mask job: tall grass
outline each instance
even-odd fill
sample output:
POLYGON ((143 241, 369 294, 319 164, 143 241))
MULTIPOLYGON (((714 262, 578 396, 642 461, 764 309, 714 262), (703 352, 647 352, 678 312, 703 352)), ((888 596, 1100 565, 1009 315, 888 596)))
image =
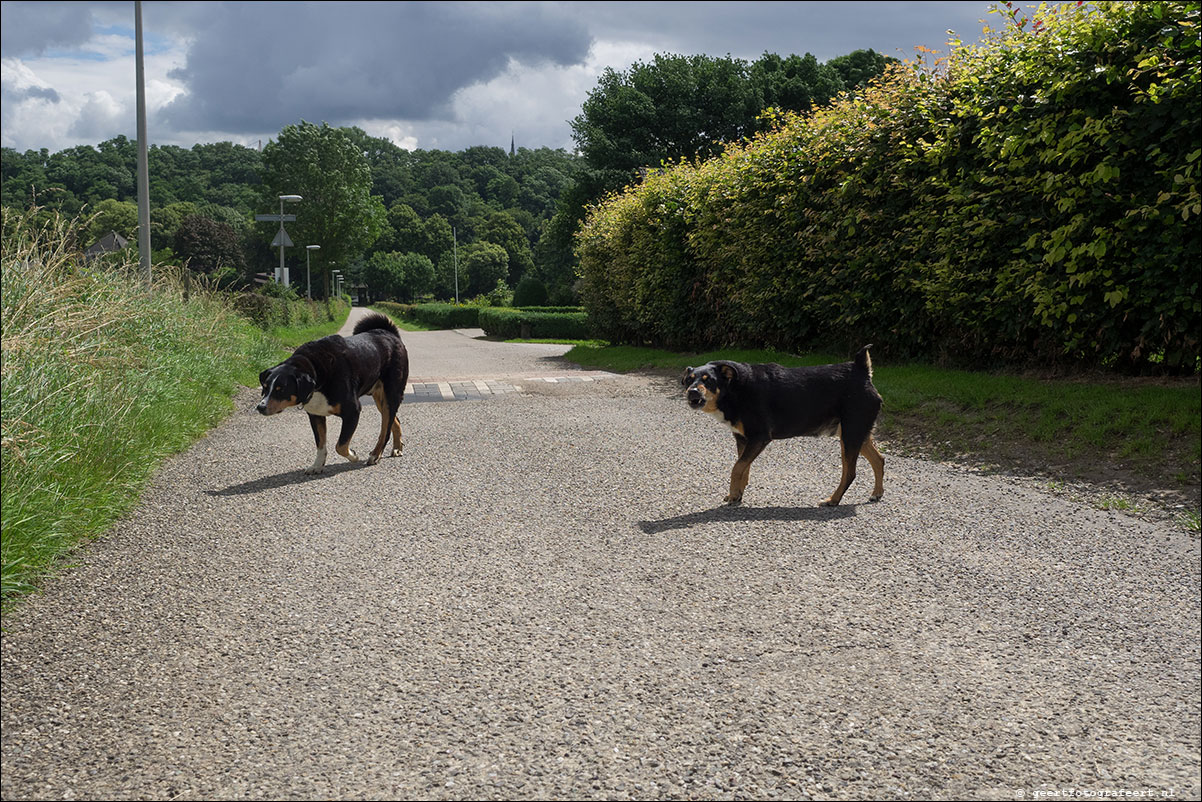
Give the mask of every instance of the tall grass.
POLYGON ((0 593, 5 600, 33 589, 35 578, 82 538, 98 533, 133 505, 141 488, 162 458, 180 450, 229 412, 234 387, 278 355, 278 347, 213 293, 190 285, 177 270, 156 268, 153 286, 148 288, 133 263, 84 264, 73 247, 75 223, 62 218, 4 211, 2 249, 2 355, 0 531, 0 593))

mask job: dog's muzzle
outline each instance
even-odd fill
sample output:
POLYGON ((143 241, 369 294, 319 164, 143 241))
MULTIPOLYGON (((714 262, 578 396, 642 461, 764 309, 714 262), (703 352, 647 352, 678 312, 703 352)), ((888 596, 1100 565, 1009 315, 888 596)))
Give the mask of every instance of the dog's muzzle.
POLYGON ((687 400, 690 406, 694 408, 699 408, 705 405, 705 399, 702 393, 697 388, 690 388, 687 392, 687 400))

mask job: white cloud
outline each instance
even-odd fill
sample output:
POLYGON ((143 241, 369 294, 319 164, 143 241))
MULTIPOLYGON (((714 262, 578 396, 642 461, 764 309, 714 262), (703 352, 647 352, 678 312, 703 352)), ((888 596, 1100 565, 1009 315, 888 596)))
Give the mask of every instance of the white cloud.
POLYGON ((75 121, 67 132, 70 136, 86 140, 101 140, 112 136, 111 132, 123 133, 129 137, 134 129, 134 116, 133 111, 106 91, 102 90, 87 95, 75 121))

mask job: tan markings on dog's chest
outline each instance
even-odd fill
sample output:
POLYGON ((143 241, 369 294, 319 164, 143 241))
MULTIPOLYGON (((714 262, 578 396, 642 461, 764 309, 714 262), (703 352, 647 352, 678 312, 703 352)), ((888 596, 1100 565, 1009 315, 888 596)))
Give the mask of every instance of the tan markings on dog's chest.
POLYGON ((341 415, 341 408, 340 404, 331 405, 325 395, 319 391, 315 391, 309 401, 303 405, 303 409, 310 414, 320 416, 341 415))

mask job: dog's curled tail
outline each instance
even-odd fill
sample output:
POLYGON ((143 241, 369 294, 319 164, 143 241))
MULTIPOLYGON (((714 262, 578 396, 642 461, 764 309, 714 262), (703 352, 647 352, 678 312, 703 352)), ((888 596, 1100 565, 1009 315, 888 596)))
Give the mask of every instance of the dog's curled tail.
POLYGON ((862 347, 856 354, 854 360, 856 367, 866 372, 871 379, 873 372, 871 358, 869 354, 869 349, 873 347, 871 343, 862 347))
POLYGON ((398 327, 387 317, 378 313, 374 313, 363 318, 357 322, 353 330, 353 335, 357 335, 364 332, 377 329, 386 331, 400 337, 400 333, 398 327))

